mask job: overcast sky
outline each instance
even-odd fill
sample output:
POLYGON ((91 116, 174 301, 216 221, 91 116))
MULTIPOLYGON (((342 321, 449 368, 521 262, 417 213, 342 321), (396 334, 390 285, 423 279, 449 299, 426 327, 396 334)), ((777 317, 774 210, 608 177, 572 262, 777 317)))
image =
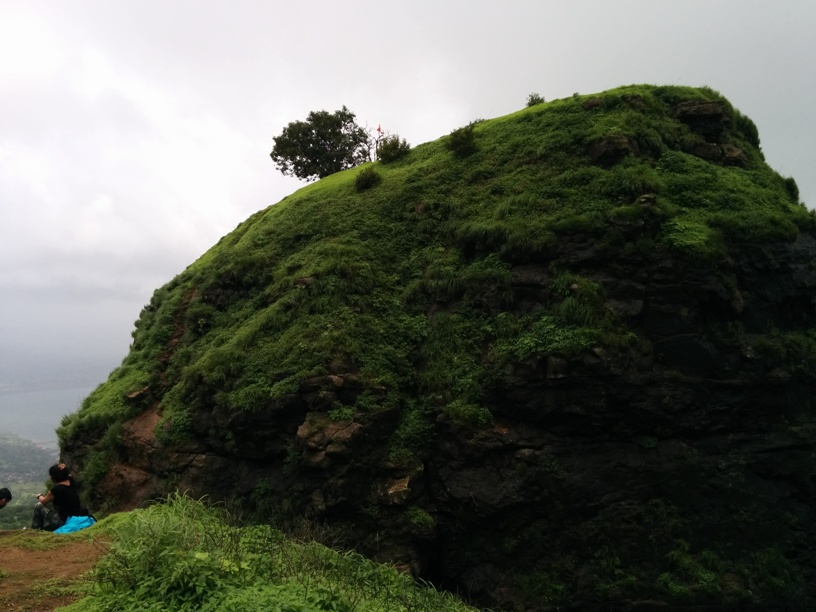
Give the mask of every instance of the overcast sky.
POLYGON ((768 164, 798 182, 804 202, 816 205, 816 69, 816 1, 812 0, 584 0, 349 0, 341 1, 89 0, 0 0, 0 390, 98 384, 121 362, 128 350, 133 324, 155 288, 166 283, 253 212, 278 201, 303 184, 279 174, 268 156, 274 137, 291 121, 304 119, 310 110, 335 110, 346 104, 362 123, 397 133, 414 145, 438 138, 476 118, 492 118, 523 108, 528 94, 535 91, 548 100, 635 83, 710 85, 756 122, 768 164))

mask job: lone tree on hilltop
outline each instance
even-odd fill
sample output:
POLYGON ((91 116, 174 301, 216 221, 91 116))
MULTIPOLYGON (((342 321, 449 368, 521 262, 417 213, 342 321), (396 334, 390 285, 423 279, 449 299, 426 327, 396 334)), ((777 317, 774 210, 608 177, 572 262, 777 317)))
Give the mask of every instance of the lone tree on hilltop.
POLYGON ((280 135, 274 138, 274 146, 270 156, 280 171, 285 175, 292 175, 308 181, 325 177, 339 171, 353 167, 371 159, 372 140, 367 130, 356 124, 354 114, 344 105, 341 110, 331 113, 324 111, 311 111, 305 121, 297 121, 289 123, 280 135))

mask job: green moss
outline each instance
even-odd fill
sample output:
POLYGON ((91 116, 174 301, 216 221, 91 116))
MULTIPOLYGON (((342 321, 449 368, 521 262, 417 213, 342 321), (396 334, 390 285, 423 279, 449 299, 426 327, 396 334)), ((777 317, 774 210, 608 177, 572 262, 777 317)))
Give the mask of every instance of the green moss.
POLYGON ((677 540, 674 549, 667 554, 669 569, 658 576, 657 588, 666 595, 670 601, 678 605, 704 601, 718 601, 726 605, 735 605, 741 602, 751 601, 754 596, 751 591, 750 585, 757 573, 752 571, 753 575, 748 581, 742 580, 735 572, 734 566, 712 550, 704 550, 698 553, 693 552, 689 543, 684 540, 677 540))
POLYGON ((357 411, 353 407, 349 406, 344 406, 333 409, 328 412, 329 416, 332 420, 339 421, 344 421, 353 420, 357 411))
POLYGON ((749 558, 741 564, 740 570, 743 575, 750 580, 756 582, 762 591, 778 598, 790 601, 795 601, 805 582, 804 578, 778 548, 768 548, 751 554, 749 558))
POLYGON ((112 426, 136 415, 145 408, 150 396, 150 385, 152 378, 145 362, 140 360, 139 366, 125 365, 135 359, 128 359, 124 364, 112 373, 104 384, 100 385, 84 399, 79 411, 65 416, 57 430, 57 436, 62 446, 68 440, 86 436, 101 437, 112 426))
POLYGON ((570 585, 571 581, 568 576, 569 570, 561 571, 557 570, 539 570, 518 575, 515 580, 515 585, 527 600, 553 605, 566 604, 570 602, 574 595, 570 585))
POLYGON ((783 368, 791 373, 812 377, 813 373, 816 369, 816 329, 783 332, 778 330, 771 330, 771 332, 761 336, 753 338, 753 344, 757 352, 769 359, 772 366, 783 368))
POLYGON ((400 421, 392 436, 390 455, 391 459, 397 461, 409 461, 414 457, 423 455, 432 444, 434 431, 433 422, 433 409, 429 406, 420 404, 415 401, 409 401, 402 413, 400 421))
POLYGON ((411 506, 406 511, 406 516, 409 522, 421 528, 430 528, 434 526, 435 522, 432 516, 425 510, 417 506, 411 506))
POLYGON ((492 423, 493 418, 491 412, 486 407, 465 402, 461 400, 455 400, 444 408, 444 413, 448 415, 454 423, 467 427, 483 427, 492 423))
POLYGON ((94 447, 92 451, 85 461, 83 472, 83 479, 88 485, 92 485, 100 481, 111 465, 119 458, 118 447, 119 436, 121 435, 121 422, 117 422, 109 426, 105 433, 94 447))
POLYGON ((726 250, 722 235, 703 221, 699 216, 690 214, 685 216, 674 218, 665 225, 666 230, 665 241, 670 247, 686 255, 708 261, 716 261, 724 257, 726 250))

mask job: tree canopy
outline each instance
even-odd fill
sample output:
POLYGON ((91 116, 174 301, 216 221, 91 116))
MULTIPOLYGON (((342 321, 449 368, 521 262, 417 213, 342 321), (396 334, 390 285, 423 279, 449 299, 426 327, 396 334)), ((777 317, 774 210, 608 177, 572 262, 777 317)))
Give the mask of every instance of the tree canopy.
POLYGON ((291 175, 307 181, 322 178, 339 171, 353 167, 371 159, 372 142, 369 133, 355 122, 355 115, 344 105, 340 110, 330 113, 324 110, 310 112, 305 121, 295 121, 288 124, 279 136, 274 138, 274 146, 270 156, 280 171, 286 175, 291 175))

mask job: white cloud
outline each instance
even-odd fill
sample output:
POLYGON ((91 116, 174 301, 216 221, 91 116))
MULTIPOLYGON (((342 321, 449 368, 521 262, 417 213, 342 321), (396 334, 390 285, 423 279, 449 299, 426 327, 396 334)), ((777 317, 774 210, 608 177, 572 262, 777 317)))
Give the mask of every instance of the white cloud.
POLYGON ((7 88, 24 86, 35 80, 49 77, 64 64, 64 56, 59 44, 54 38, 52 25, 35 13, 28 12, 22 5, 4 4, 0 21, 0 64, 0 87, 0 91, 7 88))

